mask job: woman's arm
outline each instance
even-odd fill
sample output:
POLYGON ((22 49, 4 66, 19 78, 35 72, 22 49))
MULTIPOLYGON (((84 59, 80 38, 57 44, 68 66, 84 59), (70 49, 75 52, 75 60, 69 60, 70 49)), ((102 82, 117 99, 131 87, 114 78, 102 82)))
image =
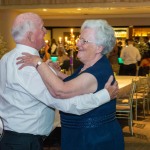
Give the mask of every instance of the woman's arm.
POLYGON ((64 79, 67 77, 68 77, 68 75, 61 72, 61 68, 58 62, 52 62, 51 60, 47 60, 49 61, 46 61, 46 65, 47 64, 54 69, 54 70, 59 78, 63 80, 64 79))
POLYGON ((49 67, 46 63, 42 62, 37 68, 38 61, 39 63, 41 61, 40 57, 32 55, 27 53, 22 53, 25 55, 17 59, 20 60, 18 63, 23 63, 20 68, 20 69, 26 66, 32 66, 36 67, 36 68, 43 80, 43 81, 51 94, 55 97, 58 98, 69 98, 78 95, 79 95, 96 92, 97 84, 96 78, 92 75, 87 73, 84 73, 80 75, 76 78, 66 82, 64 82, 56 75, 54 73, 49 67))

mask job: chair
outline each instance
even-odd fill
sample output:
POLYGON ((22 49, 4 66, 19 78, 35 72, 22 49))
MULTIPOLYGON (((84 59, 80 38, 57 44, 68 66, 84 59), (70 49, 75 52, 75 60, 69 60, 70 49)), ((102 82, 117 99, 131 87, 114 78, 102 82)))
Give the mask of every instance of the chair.
MULTIPOLYGON (((134 99, 135 113, 135 120, 137 120, 137 117, 138 107, 141 103, 142 106, 144 119, 145 117, 145 107, 147 102, 148 104, 148 98, 147 100, 146 96, 148 93, 148 81, 147 77, 139 77, 139 81, 136 82, 136 89, 133 99, 134 99)), ((148 108, 149 110, 149 107, 148 108)))
POLYGON ((130 91, 130 92, 127 98, 117 98, 116 111, 116 116, 119 120, 119 118, 124 119, 128 119, 129 130, 130 130, 131 135, 133 135, 133 109, 132 111, 133 103, 133 96, 136 89, 136 82, 133 80, 131 84, 130 91))
POLYGON ((147 114, 149 114, 150 109, 149 111, 150 107, 149 109, 150 101, 150 76, 146 76, 148 77, 144 77, 145 81, 144 85, 145 89, 144 94, 144 100, 147 107, 147 114))

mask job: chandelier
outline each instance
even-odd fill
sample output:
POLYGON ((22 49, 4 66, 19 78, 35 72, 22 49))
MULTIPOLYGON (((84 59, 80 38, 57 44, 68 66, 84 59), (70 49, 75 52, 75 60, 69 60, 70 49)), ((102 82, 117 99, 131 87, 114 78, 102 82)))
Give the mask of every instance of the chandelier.
POLYGON ((71 68, 70 67, 71 71, 72 74, 74 70, 73 69, 73 64, 74 54, 77 50, 76 44, 79 37, 79 35, 75 36, 75 35, 72 28, 71 27, 70 34, 69 36, 65 36, 63 41, 62 37, 59 37, 59 38, 58 42, 59 40, 58 46, 61 48, 65 48, 63 49, 67 52, 70 51, 70 56, 69 54, 70 58, 70 66, 71 68))

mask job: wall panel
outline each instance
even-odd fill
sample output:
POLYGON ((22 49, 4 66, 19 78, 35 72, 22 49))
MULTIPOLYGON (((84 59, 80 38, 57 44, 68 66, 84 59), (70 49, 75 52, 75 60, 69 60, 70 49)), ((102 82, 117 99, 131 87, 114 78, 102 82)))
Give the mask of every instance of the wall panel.
POLYGON ((73 4, 82 3, 80 4, 85 3, 115 3, 113 2, 120 3, 138 3, 145 2, 149 2, 149 0, 100 0, 102 1, 98 0, 29 0, 31 1, 27 0, 0 0, 1 5, 29 5, 33 4, 31 5, 38 4, 36 5, 43 4, 73 4))

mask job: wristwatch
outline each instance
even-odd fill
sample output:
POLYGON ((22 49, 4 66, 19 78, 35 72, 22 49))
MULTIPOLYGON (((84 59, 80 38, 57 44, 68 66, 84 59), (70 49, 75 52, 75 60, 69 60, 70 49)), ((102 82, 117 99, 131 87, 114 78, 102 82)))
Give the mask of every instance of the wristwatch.
POLYGON ((42 61, 38 61, 36 66, 36 70, 42 63, 42 61))

